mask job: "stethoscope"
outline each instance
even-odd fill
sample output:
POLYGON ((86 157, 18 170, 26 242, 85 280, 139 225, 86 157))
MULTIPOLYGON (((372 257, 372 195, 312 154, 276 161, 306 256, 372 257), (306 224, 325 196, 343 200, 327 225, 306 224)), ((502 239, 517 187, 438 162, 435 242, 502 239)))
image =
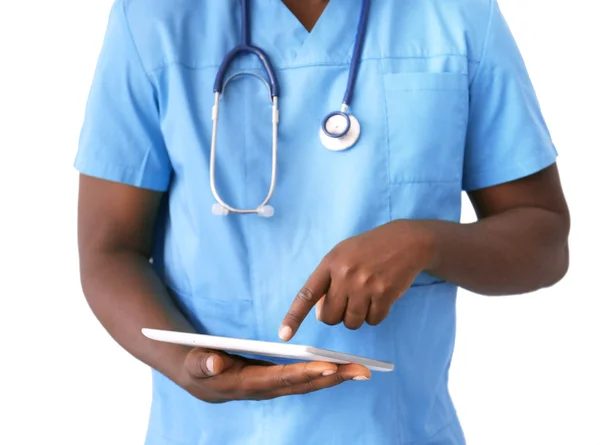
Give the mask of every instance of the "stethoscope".
MULTIPOLYGON (((216 201, 212 208, 212 212, 217 215, 226 215, 230 213, 247 214, 255 213, 263 217, 271 217, 274 213, 273 207, 268 204, 274 192, 277 172, 278 129, 279 117, 278 99, 279 95, 279 87, 275 72, 265 52, 250 43, 250 21, 248 7, 248 0, 241 0, 242 18, 241 22, 242 34, 242 42, 227 54, 219 67, 214 84, 214 105, 212 109, 212 130, 210 160, 210 184, 212 193, 216 201), (267 195, 260 205, 252 209, 238 209, 226 204, 217 191, 215 177, 216 145, 217 128, 219 112, 219 103, 227 85, 231 80, 242 75, 252 75, 263 81, 269 90, 272 107, 272 150, 271 181, 267 195), (258 74, 247 72, 237 73, 225 80, 225 73, 236 56, 245 53, 255 54, 260 60, 267 74, 268 81, 258 74)), ((360 135, 360 125, 358 119, 348 112, 353 96, 360 57, 365 36, 370 0, 363 0, 361 12, 349 72, 347 86, 340 111, 329 113, 322 121, 320 129, 320 139, 325 148, 334 151, 340 151, 345 150, 355 145, 360 135)))

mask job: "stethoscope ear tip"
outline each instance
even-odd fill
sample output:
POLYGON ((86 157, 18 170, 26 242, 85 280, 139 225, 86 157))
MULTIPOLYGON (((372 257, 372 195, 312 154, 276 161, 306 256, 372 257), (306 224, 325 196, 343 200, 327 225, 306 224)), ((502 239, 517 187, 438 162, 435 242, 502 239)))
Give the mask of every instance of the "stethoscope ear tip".
POLYGON ((262 217, 267 218, 271 218, 274 214, 274 208, 269 205, 265 205, 260 207, 257 210, 257 214, 262 217))
POLYGON ((226 216, 229 214, 229 210, 225 208, 225 207, 218 203, 216 203, 212 205, 212 212, 214 215, 221 216, 226 216))
MULTIPOLYGON (((256 214, 262 217, 267 218, 274 216, 274 208, 269 205, 264 205, 259 207, 255 210, 256 214)), ((230 211, 225 207, 219 203, 212 204, 212 214, 219 216, 225 216, 229 215, 230 211)), ((250 211, 246 213, 254 213, 250 211)))

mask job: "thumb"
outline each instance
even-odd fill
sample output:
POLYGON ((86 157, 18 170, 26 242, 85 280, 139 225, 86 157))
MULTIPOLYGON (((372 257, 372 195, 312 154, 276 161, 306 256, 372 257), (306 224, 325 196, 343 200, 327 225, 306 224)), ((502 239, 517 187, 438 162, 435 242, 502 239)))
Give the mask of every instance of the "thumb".
POLYGON ((224 372, 234 364, 233 360, 229 355, 219 351, 214 351, 197 348, 195 348, 188 353, 184 362, 184 366, 190 375, 196 378, 203 379, 216 376, 224 372))

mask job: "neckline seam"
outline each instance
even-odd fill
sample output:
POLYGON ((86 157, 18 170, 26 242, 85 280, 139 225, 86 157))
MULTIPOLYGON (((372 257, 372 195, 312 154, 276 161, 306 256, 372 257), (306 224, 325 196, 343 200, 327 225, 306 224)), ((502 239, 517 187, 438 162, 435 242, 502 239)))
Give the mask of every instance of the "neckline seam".
MULTIPOLYGON (((437 58, 446 57, 466 58, 468 63, 480 63, 480 60, 469 58, 467 54, 451 53, 445 53, 443 54, 438 54, 422 56, 398 56, 376 57, 369 57, 361 58, 359 62, 377 62, 389 60, 433 59, 437 58)), ((148 72, 149 75, 158 75, 162 71, 166 70, 172 67, 177 66, 193 71, 201 71, 209 69, 218 69, 221 64, 191 65, 178 60, 165 61, 155 68, 148 72)), ((274 68, 280 71, 316 67, 344 67, 350 65, 350 58, 346 54, 346 59, 342 62, 324 62, 280 65, 274 64, 274 68)), ((260 65, 244 67, 243 69, 260 69, 260 65)))

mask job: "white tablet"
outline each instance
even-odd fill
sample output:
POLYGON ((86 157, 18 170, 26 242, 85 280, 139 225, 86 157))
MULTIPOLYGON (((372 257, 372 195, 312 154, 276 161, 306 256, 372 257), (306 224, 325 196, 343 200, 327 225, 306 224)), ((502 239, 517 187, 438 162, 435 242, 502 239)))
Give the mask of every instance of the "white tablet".
POLYGON ((229 352, 307 361, 322 361, 340 364, 356 363, 363 365, 371 370, 388 372, 394 370, 394 365, 391 363, 353 355, 308 346, 233 338, 153 329, 143 328, 142 333, 148 338, 159 341, 185 345, 229 352))

